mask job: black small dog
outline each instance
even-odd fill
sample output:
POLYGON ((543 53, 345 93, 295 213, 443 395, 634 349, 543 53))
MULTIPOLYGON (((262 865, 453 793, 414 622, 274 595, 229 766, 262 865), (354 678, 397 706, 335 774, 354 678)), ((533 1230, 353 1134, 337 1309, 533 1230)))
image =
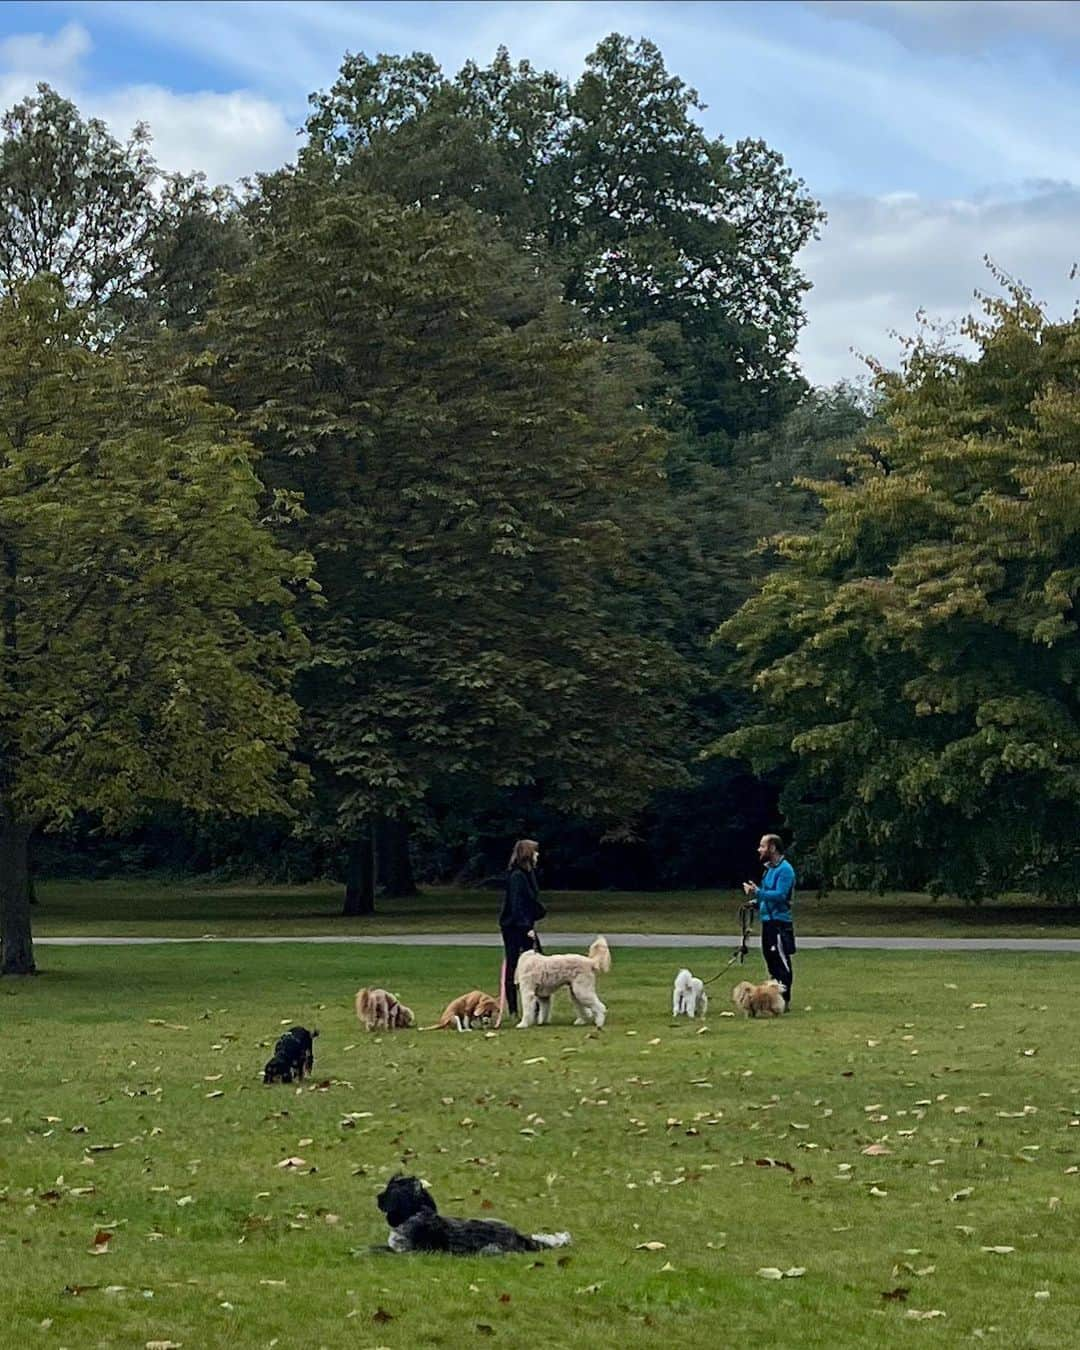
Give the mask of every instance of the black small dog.
POLYGON ((310 1073, 314 1066, 313 1039, 319 1035, 318 1029, 309 1031, 302 1026, 293 1026, 277 1040, 273 1055, 264 1067, 264 1083, 269 1084, 276 1082, 289 1083, 295 1079, 302 1081, 306 1072, 310 1073))
POLYGON ((486 1255, 519 1252, 534 1252, 547 1248, 564 1246, 570 1243, 570 1233, 524 1235, 507 1223, 496 1220, 475 1220, 441 1216, 430 1193, 416 1177, 398 1174, 390 1179, 377 1201, 391 1228, 388 1245, 393 1252, 442 1252, 465 1255, 486 1255))

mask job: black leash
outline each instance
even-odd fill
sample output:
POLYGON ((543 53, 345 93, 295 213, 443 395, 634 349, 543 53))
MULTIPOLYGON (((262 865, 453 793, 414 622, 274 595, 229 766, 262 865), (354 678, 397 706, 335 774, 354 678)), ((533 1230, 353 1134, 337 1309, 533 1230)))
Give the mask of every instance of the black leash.
POLYGON ((749 952, 749 942, 754 912, 754 907, 746 902, 739 906, 738 914, 741 930, 740 943, 724 967, 715 975, 703 981, 703 986, 714 982, 723 976, 730 967, 737 962, 742 964, 749 952))

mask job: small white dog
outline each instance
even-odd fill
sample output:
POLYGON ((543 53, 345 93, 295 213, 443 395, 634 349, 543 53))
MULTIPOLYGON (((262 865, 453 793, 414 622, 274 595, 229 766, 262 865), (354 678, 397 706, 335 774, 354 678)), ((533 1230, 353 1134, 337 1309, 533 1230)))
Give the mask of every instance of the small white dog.
POLYGON ((708 997, 702 980, 692 975, 689 969, 683 968, 677 974, 673 988, 673 1018, 682 1015, 693 1018, 699 1015, 705 1016, 708 1006, 708 997))

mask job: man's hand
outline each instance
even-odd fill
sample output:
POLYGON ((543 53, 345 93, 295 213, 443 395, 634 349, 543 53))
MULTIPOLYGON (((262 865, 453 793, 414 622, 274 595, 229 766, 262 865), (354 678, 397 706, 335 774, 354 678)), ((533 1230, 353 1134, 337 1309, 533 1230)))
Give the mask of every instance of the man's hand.
POLYGON ((751 882, 744 882, 742 885, 744 892, 747 896, 753 896, 756 894, 757 888, 756 884, 751 882))
POLYGON ((529 929, 526 934, 529 939, 534 940, 536 939, 536 934, 534 929, 529 929))

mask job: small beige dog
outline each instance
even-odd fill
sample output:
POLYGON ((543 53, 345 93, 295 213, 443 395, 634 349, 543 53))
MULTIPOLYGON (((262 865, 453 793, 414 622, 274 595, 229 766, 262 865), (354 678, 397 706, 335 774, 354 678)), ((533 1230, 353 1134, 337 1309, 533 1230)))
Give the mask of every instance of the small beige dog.
POLYGON ((517 1027, 522 1028, 547 1024, 550 1016, 551 997, 560 987, 568 987, 576 1011, 575 1026, 591 1021, 598 1028, 604 1027, 606 1007, 596 994, 596 975, 611 970, 611 957, 606 939, 600 935, 591 945, 587 956, 576 954, 542 954, 530 951, 519 957, 514 980, 519 988, 522 1018, 517 1027))
POLYGON ((736 1007, 748 1017, 778 1017, 784 1013, 785 1007, 782 988, 776 980, 769 980, 757 985, 744 981, 735 986, 732 995, 732 1000, 736 1007))
POLYGON ((501 1020, 500 1008, 496 999, 479 990, 473 990, 451 1001, 445 1009, 439 1022, 423 1030, 455 1028, 458 1032, 466 1032, 482 1024, 498 1027, 501 1020))
POLYGON ((396 996, 383 989, 377 988, 362 988, 356 993, 355 1003, 356 1015, 368 1031, 406 1029, 415 1026, 414 1012, 399 1001, 396 996))

